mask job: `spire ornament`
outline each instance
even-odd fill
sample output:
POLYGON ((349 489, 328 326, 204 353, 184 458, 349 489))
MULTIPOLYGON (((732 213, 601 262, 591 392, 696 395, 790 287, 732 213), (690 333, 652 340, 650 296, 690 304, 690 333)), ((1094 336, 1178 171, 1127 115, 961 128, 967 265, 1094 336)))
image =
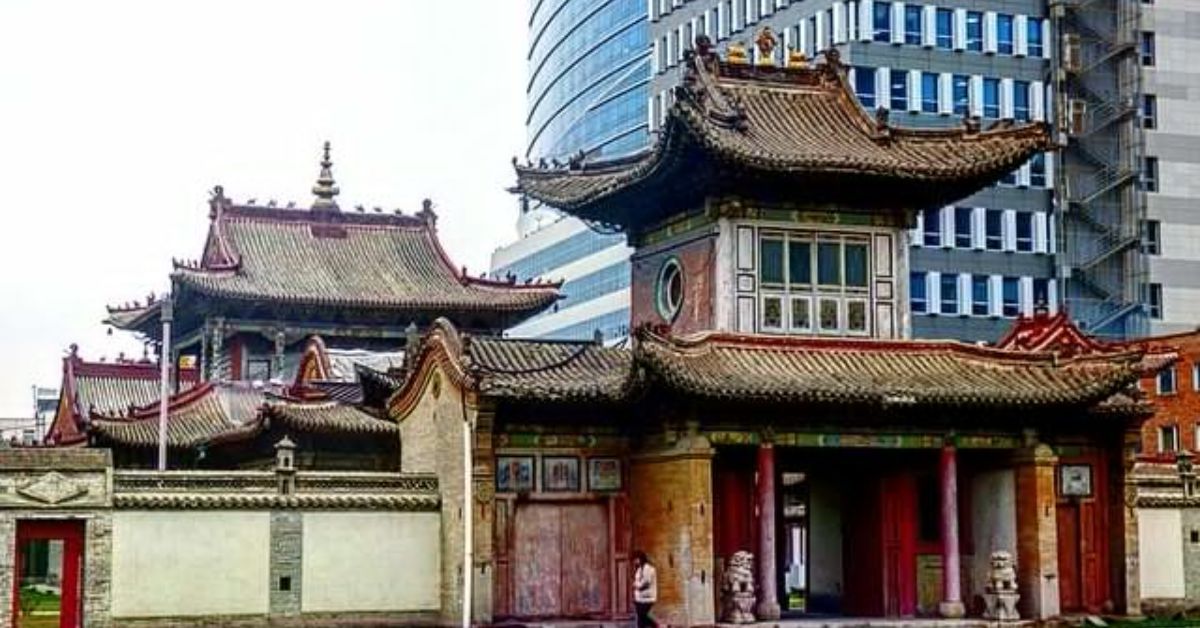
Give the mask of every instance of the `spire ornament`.
POLYGON ((331 171, 332 163, 330 156, 331 143, 326 141, 323 148, 323 158, 320 163, 321 169, 316 185, 312 189, 313 194, 317 197, 312 206, 312 210, 328 210, 337 211, 339 208, 334 198, 340 191, 336 184, 331 171))

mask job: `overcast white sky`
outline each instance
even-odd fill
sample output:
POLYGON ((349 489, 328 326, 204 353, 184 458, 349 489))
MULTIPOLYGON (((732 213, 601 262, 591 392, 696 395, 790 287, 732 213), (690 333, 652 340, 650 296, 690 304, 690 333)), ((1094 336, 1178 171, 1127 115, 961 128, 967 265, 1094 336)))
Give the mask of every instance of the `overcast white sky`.
POLYGON ((166 290, 171 257, 198 258, 207 226, 207 192, 218 182, 236 202, 251 198, 309 205, 322 141, 331 140, 342 209, 359 204, 416 211, 425 196, 436 202, 441 237, 452 257, 476 273, 486 268, 491 250, 515 237, 516 204, 503 189, 514 181, 509 157, 523 153, 525 0, 285 0, 105 1, 0 0, 0 356, 0 416, 31 416, 31 385, 58 385, 65 348, 74 341, 89 360, 123 350, 140 354, 140 346, 120 331, 110 338, 101 324, 105 306, 166 290))

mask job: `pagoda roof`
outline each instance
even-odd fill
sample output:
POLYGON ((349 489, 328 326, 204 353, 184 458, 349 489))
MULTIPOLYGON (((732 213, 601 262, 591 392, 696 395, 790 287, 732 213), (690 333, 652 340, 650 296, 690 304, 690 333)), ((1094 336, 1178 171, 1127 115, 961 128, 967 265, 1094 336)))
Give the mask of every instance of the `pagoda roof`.
POLYGON ((587 163, 581 156, 560 167, 517 166, 518 183, 514 190, 586 220, 624 227, 663 218, 661 212, 696 206, 706 197, 730 196, 874 210, 916 209, 950 203, 992 183, 1038 152, 1052 148, 1045 123, 1013 124, 1005 121, 983 131, 974 119, 957 128, 905 128, 888 124, 885 109, 873 117, 862 109, 851 90, 836 49, 824 53, 824 62, 814 67, 766 67, 720 60, 704 36, 685 62, 686 72, 655 143, 648 151, 615 160, 587 163))
MULTIPOLYGON (((426 200, 421 211, 414 215, 341 211, 331 197, 335 194, 326 154, 312 209, 233 203, 217 185, 210 200, 210 226, 201 258, 193 262, 176 261, 171 276, 179 310, 182 295, 194 294, 222 300, 381 311, 397 315, 397 320, 428 318, 444 314, 460 317, 460 323, 480 319, 496 327, 508 326, 540 311, 559 299, 558 284, 518 285, 514 282, 475 278, 451 262, 438 239, 432 202, 426 200)), ((153 335, 163 301, 150 299, 144 304, 137 302, 109 308, 107 323, 122 329, 132 329, 153 335)))
POLYGON ((1002 349, 951 341, 910 341, 769 336, 710 332, 686 337, 672 337, 644 328, 637 332, 633 349, 603 347, 593 343, 532 341, 463 337, 446 321, 440 321, 424 342, 418 362, 403 385, 388 402, 392 417, 402 417, 414 407, 433 365, 441 365, 459 385, 483 397, 532 402, 632 402, 643 396, 667 393, 702 401, 865 406, 881 408, 1025 409, 1077 407, 1112 414, 1140 414, 1145 408, 1122 397, 1146 370, 1148 351, 1137 347, 1089 355, 1065 356, 1057 352, 1002 349))
MULTIPOLYGON (((161 385, 160 365, 145 358, 137 361, 120 358, 112 362, 83 360, 74 344, 69 354, 63 358, 63 371, 58 411, 47 435, 47 442, 58 444, 69 444, 83 440, 85 427, 92 416, 121 416, 158 399, 161 385)), ((179 375, 180 386, 186 390, 196 385, 200 379, 197 369, 182 369, 179 375)))

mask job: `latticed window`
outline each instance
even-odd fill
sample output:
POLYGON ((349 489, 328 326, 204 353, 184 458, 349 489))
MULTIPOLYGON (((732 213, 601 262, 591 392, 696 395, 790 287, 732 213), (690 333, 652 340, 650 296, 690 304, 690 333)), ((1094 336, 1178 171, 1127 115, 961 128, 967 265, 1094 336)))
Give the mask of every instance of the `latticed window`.
POLYGON ((787 231, 763 231, 759 239, 759 278, 761 287, 760 328, 768 332, 807 334, 817 333, 863 335, 868 334, 869 261, 868 240, 865 236, 787 231))

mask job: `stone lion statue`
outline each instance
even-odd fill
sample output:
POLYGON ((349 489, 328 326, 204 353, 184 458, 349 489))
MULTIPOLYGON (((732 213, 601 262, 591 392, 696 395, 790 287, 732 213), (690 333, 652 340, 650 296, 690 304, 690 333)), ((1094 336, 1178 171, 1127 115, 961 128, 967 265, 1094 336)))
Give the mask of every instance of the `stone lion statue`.
POLYGON ((753 610, 756 599, 754 585, 753 556, 749 551, 737 551, 729 560, 724 575, 724 581, 722 585, 722 597, 723 603, 722 618, 725 622, 738 624, 751 623, 755 621, 753 610))
POLYGON ((1017 590, 1017 578, 1012 556, 1008 551, 1001 550, 993 552, 990 556, 990 563, 991 567, 984 597, 986 602, 985 618, 1003 621, 1016 621, 1020 619, 1016 606, 1020 596, 1017 590))

